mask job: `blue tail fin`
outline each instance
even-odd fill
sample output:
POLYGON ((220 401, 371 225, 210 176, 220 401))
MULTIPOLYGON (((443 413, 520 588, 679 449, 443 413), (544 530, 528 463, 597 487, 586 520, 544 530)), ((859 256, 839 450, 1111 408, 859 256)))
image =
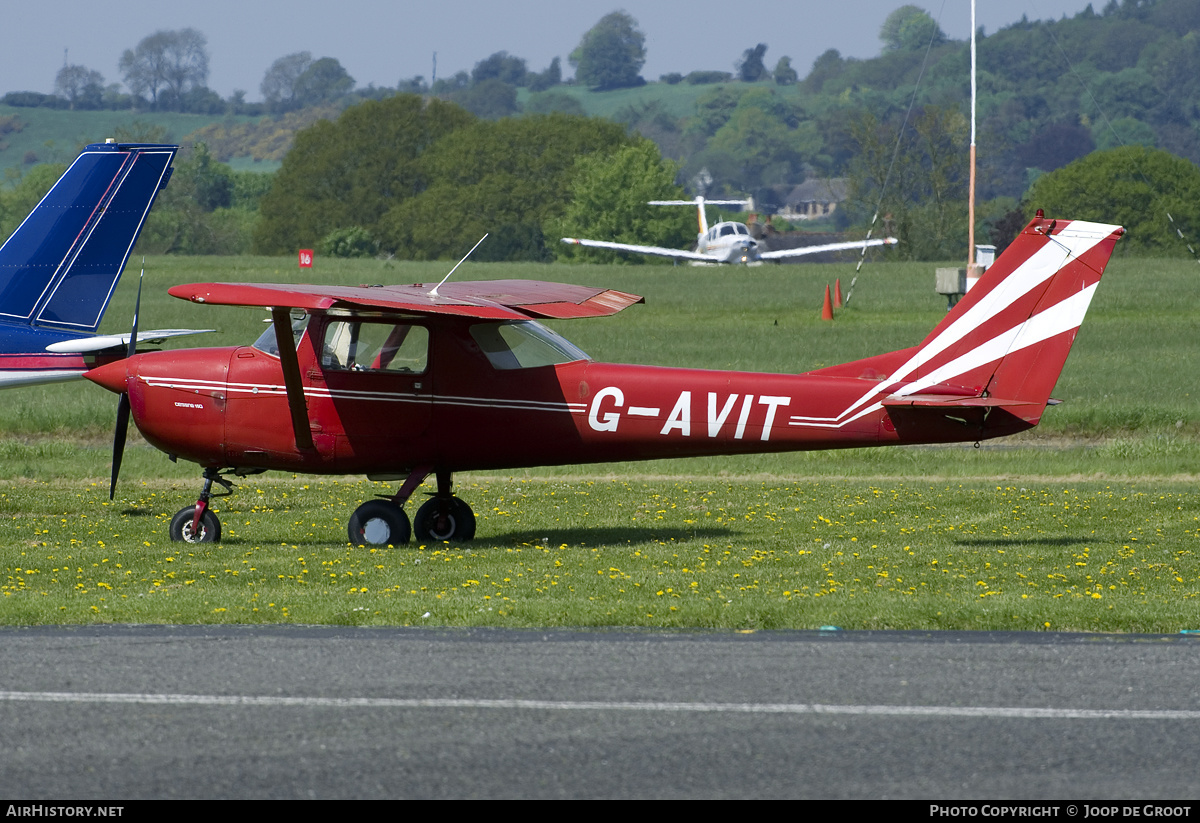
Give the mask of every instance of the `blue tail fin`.
POLYGON ((46 328, 94 333, 157 194, 167 184, 178 145, 104 143, 89 145, 0 249, 0 319, 46 328))

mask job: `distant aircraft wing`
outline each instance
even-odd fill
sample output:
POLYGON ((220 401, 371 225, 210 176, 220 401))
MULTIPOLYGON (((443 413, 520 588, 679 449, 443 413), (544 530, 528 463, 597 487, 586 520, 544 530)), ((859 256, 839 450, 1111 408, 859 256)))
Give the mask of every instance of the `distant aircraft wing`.
POLYGON ((651 255, 676 259, 700 261, 714 263, 719 262, 717 257, 701 253, 668 248, 617 243, 616 242, 571 238, 562 238, 562 242, 575 245, 651 255))
POLYGON ((274 308, 295 308, 312 311, 340 308, 431 315, 451 315, 488 319, 569 318, 611 315, 633 304, 644 302, 642 297, 613 290, 533 280, 453 281, 440 285, 433 295, 434 284, 417 284, 405 286, 362 286, 358 287, 274 284, 201 283, 176 286, 168 290, 172 296, 198 303, 274 308))
POLYGON ((894 245, 898 243, 898 239, 891 237, 860 241, 852 241, 782 250, 763 252, 758 255, 762 260, 771 260, 815 254, 824 252, 859 249, 869 246, 894 245))

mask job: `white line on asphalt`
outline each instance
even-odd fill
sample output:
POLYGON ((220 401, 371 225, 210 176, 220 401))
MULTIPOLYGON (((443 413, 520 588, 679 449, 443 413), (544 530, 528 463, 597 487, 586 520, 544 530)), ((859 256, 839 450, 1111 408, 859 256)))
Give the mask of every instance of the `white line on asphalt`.
POLYGON ((558 701, 511 699, 393 698, 346 698, 215 695, 0 691, 0 701, 19 702, 144 704, 190 706, 234 706, 416 709, 443 708, 513 709, 559 711, 670 712, 865 716, 954 717, 1012 719, 1200 720, 1200 710, 1125 710, 1013 707, 842 705, 795 703, 742 703, 583 701, 558 701))

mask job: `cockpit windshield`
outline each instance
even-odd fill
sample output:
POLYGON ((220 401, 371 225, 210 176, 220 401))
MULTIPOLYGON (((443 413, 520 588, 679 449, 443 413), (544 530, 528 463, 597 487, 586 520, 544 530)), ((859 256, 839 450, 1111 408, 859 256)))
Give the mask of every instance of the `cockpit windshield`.
MULTIPOLYGON (((253 347, 272 356, 279 357, 279 349, 274 325, 269 319, 267 328, 254 343, 253 347)), ((293 346, 297 346, 306 328, 309 317, 307 313, 299 310, 293 310, 291 314, 291 324, 293 336, 293 346)))
POLYGON ((494 368, 504 370, 540 367, 590 359, 587 354, 561 336, 536 321, 507 321, 494 323, 482 323, 471 326, 471 334, 494 368))

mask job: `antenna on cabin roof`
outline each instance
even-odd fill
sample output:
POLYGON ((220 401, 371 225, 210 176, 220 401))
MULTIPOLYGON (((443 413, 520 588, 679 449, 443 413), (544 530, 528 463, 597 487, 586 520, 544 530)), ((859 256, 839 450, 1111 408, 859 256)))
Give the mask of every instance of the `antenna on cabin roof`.
POLYGON ((489 233, 485 233, 466 255, 448 273, 434 288, 430 290, 429 295, 435 297, 439 297, 438 288, 446 282, 454 272, 474 251, 487 237, 489 233))

